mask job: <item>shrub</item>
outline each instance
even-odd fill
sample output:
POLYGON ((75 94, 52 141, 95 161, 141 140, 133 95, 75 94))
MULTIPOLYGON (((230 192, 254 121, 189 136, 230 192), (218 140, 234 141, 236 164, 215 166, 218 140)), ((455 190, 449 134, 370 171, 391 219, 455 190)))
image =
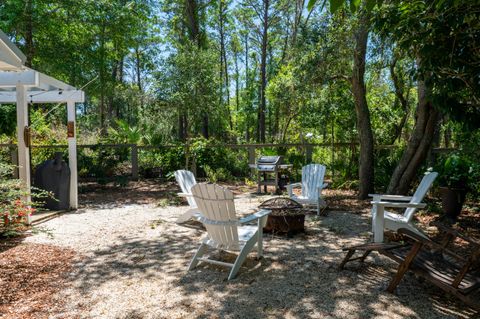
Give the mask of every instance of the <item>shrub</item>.
POLYGON ((8 179, 12 174, 13 166, 2 163, 0 163, 0 211, 1 219, 0 236, 14 236, 18 234, 18 229, 25 224, 27 216, 29 216, 35 212, 33 206, 43 204, 38 202, 36 203, 26 201, 25 198, 29 195, 35 198, 44 198, 47 196, 52 196, 51 194, 43 191, 36 191, 33 195, 22 181, 17 179, 8 179))

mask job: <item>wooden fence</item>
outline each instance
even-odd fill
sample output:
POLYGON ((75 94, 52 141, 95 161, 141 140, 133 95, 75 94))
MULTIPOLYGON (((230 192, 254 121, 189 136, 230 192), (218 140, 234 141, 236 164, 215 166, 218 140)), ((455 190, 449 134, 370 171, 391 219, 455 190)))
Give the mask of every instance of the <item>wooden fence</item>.
MULTIPOLYGON (((311 163, 315 147, 331 148, 331 157, 332 163, 335 159, 335 150, 344 148, 348 148, 355 151, 359 147, 358 143, 290 143, 282 144, 266 143, 264 144, 224 144, 207 146, 207 148, 219 148, 242 149, 248 151, 248 164, 255 164, 257 157, 257 150, 267 148, 284 148, 282 149, 296 148, 302 151, 305 157, 305 163, 311 163)), ((126 144, 86 144, 82 145, 77 145, 77 149, 123 149, 127 148, 130 149, 131 179, 137 180, 139 176, 139 150, 159 150, 169 148, 178 147, 178 145, 148 145, 126 144)), ((11 163, 18 166, 18 158, 16 144, 0 144, 0 149, 5 148, 9 149, 11 163)), ((58 145, 32 145, 31 149, 65 149, 69 146, 63 143, 58 145)), ((398 146, 390 145, 376 145, 375 150, 388 149, 394 149, 398 146)), ((454 150, 449 148, 435 148, 432 152, 439 153, 450 152, 454 150)), ((186 166, 195 168, 195 158, 193 157, 186 160, 194 161, 186 166)), ((185 143, 183 146, 188 149, 189 145, 185 143)), ((16 172, 14 177, 18 177, 18 172, 16 172)), ((336 174, 332 170, 332 175, 336 174)))

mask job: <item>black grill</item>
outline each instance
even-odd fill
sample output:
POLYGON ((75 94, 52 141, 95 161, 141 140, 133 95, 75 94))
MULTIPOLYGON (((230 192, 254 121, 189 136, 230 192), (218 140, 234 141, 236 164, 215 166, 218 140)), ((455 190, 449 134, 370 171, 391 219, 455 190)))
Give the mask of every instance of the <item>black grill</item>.
POLYGON ((278 194, 288 182, 288 174, 284 171, 293 165, 287 165, 283 164, 283 156, 261 156, 257 161, 255 167, 257 171, 258 181, 258 188, 257 192, 260 193, 262 184, 264 187, 264 192, 267 192, 267 185, 275 186, 275 190, 278 194))

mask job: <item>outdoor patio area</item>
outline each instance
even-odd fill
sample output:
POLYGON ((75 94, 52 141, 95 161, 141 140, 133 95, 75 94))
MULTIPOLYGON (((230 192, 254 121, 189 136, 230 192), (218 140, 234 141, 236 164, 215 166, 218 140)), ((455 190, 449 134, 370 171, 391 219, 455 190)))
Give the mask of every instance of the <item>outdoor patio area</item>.
MULTIPOLYGON (((0 293, 4 299, 9 288, 9 300, 3 300, 0 311, 6 318, 39 317, 60 318, 303 318, 363 318, 370 317, 406 318, 465 318, 474 316, 475 312, 460 302, 448 297, 440 290, 420 281, 409 272, 398 287, 396 294, 388 294, 385 290, 398 265, 375 253, 362 265, 353 261, 341 272, 338 267, 345 254, 342 247, 366 242, 371 234, 370 207, 369 201, 359 201, 348 191, 326 191, 325 197, 331 208, 326 216, 307 215, 306 233, 292 237, 264 234, 264 258, 256 260, 254 253, 250 254, 235 280, 227 281, 228 272, 223 267, 201 264, 193 271, 187 272, 187 267, 204 232, 199 223, 193 222, 182 225, 175 224, 176 218, 187 210, 187 205, 174 195, 178 190, 175 183, 135 182, 122 189, 106 186, 81 185, 79 200, 84 204, 78 211, 64 214, 36 226, 38 232, 2 251, 0 261, 8 274, 8 265, 18 268, 28 261, 21 255, 30 254, 29 267, 23 266, 21 276, 8 276, 0 281, 0 293), (36 262, 41 266, 31 267, 36 262)), ((250 213, 272 195, 256 195, 253 191, 255 187, 227 185, 235 194, 235 204, 239 213, 250 213)), ((233 260, 233 255, 221 255, 222 260, 233 260)))

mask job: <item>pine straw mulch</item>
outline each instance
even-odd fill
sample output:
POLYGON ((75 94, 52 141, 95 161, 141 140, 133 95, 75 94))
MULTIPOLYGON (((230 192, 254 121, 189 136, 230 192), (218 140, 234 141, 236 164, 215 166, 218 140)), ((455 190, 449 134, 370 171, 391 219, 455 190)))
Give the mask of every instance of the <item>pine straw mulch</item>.
POLYGON ((58 313, 59 309, 63 306, 61 300, 55 300, 53 296, 67 284, 66 276, 71 269, 75 253, 71 250, 43 244, 21 243, 19 238, 14 240, 0 240, 0 318, 5 319, 49 318, 52 313, 58 313))

